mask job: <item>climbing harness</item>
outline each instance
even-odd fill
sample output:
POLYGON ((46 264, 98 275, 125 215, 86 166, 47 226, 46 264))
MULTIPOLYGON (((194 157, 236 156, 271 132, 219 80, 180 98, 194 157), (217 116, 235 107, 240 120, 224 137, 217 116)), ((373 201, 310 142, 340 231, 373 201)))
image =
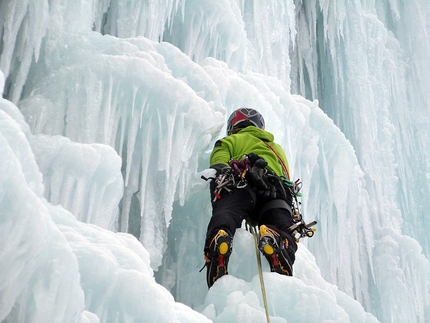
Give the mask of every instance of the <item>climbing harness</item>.
MULTIPOLYGON (((307 224, 303 219, 301 209, 301 204, 298 199, 301 195, 302 183, 299 178, 294 182, 285 177, 280 178, 289 189, 293 198, 292 209, 282 200, 276 199, 268 203, 266 207, 276 207, 285 208, 291 211, 292 216, 295 223, 289 228, 289 233, 295 238, 296 242, 305 237, 312 237, 315 231, 312 227, 317 224, 317 221, 313 221, 307 224), (286 205, 278 205, 276 204, 282 203, 286 205), (276 205, 271 205, 275 203, 276 205)), ((239 188, 245 188, 248 184, 245 175, 252 170, 252 166, 248 156, 244 156, 241 160, 234 160, 230 161, 229 166, 222 170, 221 174, 216 177, 207 178, 203 176, 200 177, 206 181, 213 180, 215 184, 213 202, 215 202, 219 199, 221 199, 221 191, 225 190, 230 193, 234 187, 239 188)), ((287 169, 281 159, 276 155, 283 166, 285 175, 289 176, 287 169)), ((266 171, 262 176, 272 177, 276 176, 266 171)))
MULTIPOLYGON (((292 216, 295 223, 289 228, 289 233, 295 238, 296 242, 305 237, 313 237, 316 228, 312 228, 318 221, 313 221, 307 224, 303 219, 301 209, 301 204, 298 199, 301 195, 302 183, 299 178, 294 182, 285 177, 280 178, 289 189, 293 198, 292 209, 285 203, 281 200, 277 199, 268 204, 266 207, 276 207, 285 208, 291 211, 292 216), (284 205, 272 205, 270 203, 283 203, 284 205)), ((222 170, 221 174, 216 177, 207 178, 203 176, 200 177, 206 181, 213 180, 215 184, 213 203, 222 198, 221 197, 221 191, 225 190, 230 193, 234 187, 239 188, 245 188, 248 184, 245 178, 246 174, 251 171, 252 167, 251 162, 246 155, 240 160, 234 160, 230 161, 229 166, 222 170)), ((283 166, 284 171, 288 177, 288 173, 287 169, 277 154, 279 160, 283 166)), ((262 176, 272 177, 276 176, 266 171, 262 176)))

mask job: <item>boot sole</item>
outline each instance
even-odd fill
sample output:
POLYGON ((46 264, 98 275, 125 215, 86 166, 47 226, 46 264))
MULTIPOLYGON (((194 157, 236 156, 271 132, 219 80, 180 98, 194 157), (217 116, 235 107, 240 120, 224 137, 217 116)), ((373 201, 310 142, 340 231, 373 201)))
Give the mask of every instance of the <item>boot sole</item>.
MULTIPOLYGON (((278 257, 278 253, 275 253, 276 243, 271 235, 267 234, 260 237, 260 244, 259 248, 262 252, 268 261, 270 265, 272 271, 283 275, 292 276, 292 271, 284 267, 289 267, 291 266, 286 266, 282 264, 278 257)), ((263 234, 270 231, 267 230, 267 228, 264 228, 263 234)))
POLYGON ((215 238, 217 239, 217 244, 216 251, 218 255, 216 260, 210 265, 209 272, 215 271, 217 274, 209 278, 211 285, 217 280, 223 276, 228 274, 227 267, 228 258, 231 253, 230 243, 228 242, 229 238, 228 234, 224 231, 220 229, 219 236, 215 238), (212 267, 216 266, 216 268, 212 267))

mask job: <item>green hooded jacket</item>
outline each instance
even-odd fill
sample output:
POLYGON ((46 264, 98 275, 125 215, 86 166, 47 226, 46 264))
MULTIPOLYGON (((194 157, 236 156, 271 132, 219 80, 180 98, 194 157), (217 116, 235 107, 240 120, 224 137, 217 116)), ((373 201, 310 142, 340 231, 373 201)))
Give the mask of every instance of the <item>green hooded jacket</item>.
POLYGON ((254 153, 264 158, 268 164, 267 168, 271 169, 277 176, 284 176, 289 180, 289 168, 287 159, 283 150, 279 145, 275 143, 273 134, 254 126, 248 126, 237 133, 223 138, 217 141, 210 157, 210 165, 223 164, 228 165, 231 160, 241 160, 245 154, 254 153), (279 158, 282 160, 287 170, 287 174, 285 174, 279 158), (267 146, 268 145, 273 148, 274 152, 267 146))

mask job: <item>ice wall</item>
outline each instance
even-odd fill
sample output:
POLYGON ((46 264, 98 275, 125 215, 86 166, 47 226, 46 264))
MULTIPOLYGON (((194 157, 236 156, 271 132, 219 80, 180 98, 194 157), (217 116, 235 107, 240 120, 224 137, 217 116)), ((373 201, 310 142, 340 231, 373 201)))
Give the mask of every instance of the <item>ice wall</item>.
MULTIPOLYGON (((154 280, 148 252, 132 235, 123 233, 114 233, 97 226, 79 221, 60 205, 54 206, 43 198, 45 180, 39 170, 39 163, 50 172, 60 172, 65 182, 72 182, 77 174, 82 174, 81 182, 100 184, 90 172, 85 172, 89 160, 96 159, 91 148, 98 147, 97 151, 106 153, 100 164, 109 164, 113 149, 105 145, 75 143, 69 150, 70 140, 61 136, 33 135, 16 106, 4 99, 0 99, 0 152, 5 161, 0 169, 1 248, 1 256, 5 261, 0 268, 0 275, 3 279, 0 290, 0 319, 4 322, 153 322, 239 322, 243 321, 258 322, 265 318, 253 247, 253 237, 245 230, 239 230, 235 238, 235 247, 230 266, 231 275, 222 279, 208 293, 204 281, 199 283, 199 279, 205 276, 195 272, 178 275, 181 279, 188 277, 187 295, 177 295, 185 301, 194 299, 194 306, 201 314, 174 300, 171 294, 154 280), (56 155, 67 165, 67 172, 55 163, 37 162, 33 151, 51 161, 50 155, 56 155), (73 158, 76 152, 86 157, 79 159, 73 158), (57 153, 58 146, 65 150, 61 153, 57 153), (60 158, 67 155, 71 160, 60 158), (195 298, 202 293, 203 299, 195 298)), ((270 307, 271 322, 301 321, 306 322, 326 320, 332 321, 377 323, 376 318, 365 312, 360 304, 321 278, 315 259, 302 244, 297 255, 296 274, 294 278, 268 273, 268 263, 263 263, 270 307), (293 310, 286 310, 285 301, 292 305, 293 310)), ((190 247, 176 237, 173 242, 183 245, 179 250, 186 259, 197 260, 190 247)), ((181 216, 184 233, 203 234, 203 231, 191 230, 186 216, 181 216)), ((120 164, 100 175, 109 178, 117 178, 120 164)), ((98 214, 97 207, 106 208, 104 204, 96 205, 93 212, 98 214)), ((200 199, 196 205, 203 206, 207 199, 200 199)), ((98 197, 104 196, 101 190, 95 193, 98 197)), ((197 218, 198 214, 195 209, 191 215, 197 218)), ((203 194, 195 187, 197 196, 203 194)), ((208 189, 204 184, 199 189, 208 189)))
POLYGON ((338 2, 297 1, 297 23, 299 30, 293 57, 294 91, 310 99, 319 99, 321 107, 334 121, 354 146, 359 163, 367 175, 366 186, 374 201, 376 218, 380 226, 393 226, 399 231, 411 236, 419 241, 427 257, 430 249, 426 233, 429 223, 423 218, 429 206, 422 201, 428 200, 429 147, 428 142, 429 83, 428 78, 430 67, 426 58, 429 50, 428 27, 429 7, 424 2, 416 1, 405 3, 401 1, 342 1, 338 2))
MULTIPOLYGON (((5 322, 79 322, 86 323, 109 322, 186 322, 192 323, 210 322, 206 317, 175 301, 170 293, 163 287, 155 282, 148 252, 132 235, 125 233, 116 233, 101 228, 100 220, 109 221, 120 200, 122 188, 117 188, 116 197, 104 194, 109 188, 108 179, 116 179, 120 173, 120 163, 110 164, 120 158, 108 145, 73 143, 65 137, 34 136, 30 131, 17 107, 11 102, 0 98, 0 153, 2 160, 0 171, 0 255, 2 262, 0 269, 0 321, 5 322), (107 211, 103 218, 83 219, 99 222, 97 226, 78 221, 75 216, 60 205, 49 204, 43 196, 45 183, 54 181, 43 178, 38 165, 48 168, 45 174, 58 173, 58 180, 65 182, 59 190, 67 190, 74 180, 78 186, 92 185, 90 200, 104 199, 103 203, 95 203, 86 211, 95 216, 107 211), (93 166, 101 160, 100 167, 92 173, 93 166), (50 162, 53 155, 63 163, 50 162), (36 158, 45 158, 41 163, 36 158)), ((0 74, 0 90, 4 85, 2 72, 0 74)), ((61 192, 70 198, 75 191, 61 192)), ((76 203, 72 207, 79 207, 79 199, 75 199, 76 203)))
MULTIPOLYGON (((64 238, 50 218, 48 209, 42 198, 43 190, 42 177, 38 169, 25 135, 18 124, 7 114, 1 108, 0 113, 0 145, 2 158, 0 199, 1 213, 0 239, 2 264, 1 269, 1 297, 0 316, 2 320, 7 319, 11 322, 28 321, 41 321, 45 318, 53 318, 59 321, 92 322, 98 322, 95 316, 84 311, 84 295, 79 283, 78 264, 64 238), (57 294, 59 298, 51 298, 53 294, 57 294)), ((1 106, 7 104, 2 99, 1 106)))
MULTIPOLYGON (((371 271, 377 285, 382 286, 387 283, 387 261, 381 269, 381 261, 375 257, 383 251, 392 255, 391 259, 396 259, 388 267, 394 266, 393 270, 417 274, 410 268, 419 267, 420 259, 403 261, 411 249, 429 256, 429 246, 427 236, 428 222, 423 218, 426 213, 429 189, 428 180, 428 118, 429 100, 428 77, 429 67, 427 61, 421 58, 428 55, 428 26, 426 18, 429 14, 428 5, 419 1, 406 3, 398 1, 381 2, 355 1, 325 2, 317 1, 297 1, 297 24, 299 28, 293 60, 294 91, 310 99, 319 99, 321 108, 333 119, 354 147, 358 162, 364 173, 365 187, 368 197, 366 207, 370 217, 373 233, 371 271), (420 246, 408 236, 419 241, 420 246)), ((393 319, 393 312, 382 310, 378 316, 389 321, 393 319)), ((382 293, 374 303, 383 303, 392 297, 382 293)), ((339 272, 329 280, 335 282, 343 278, 339 272)), ((428 292, 424 292, 422 297, 428 300, 428 292)), ((406 274, 402 280, 406 283, 408 279, 406 274)), ((400 297, 398 305, 405 304, 400 297)), ((372 305, 376 311, 382 307, 372 305)), ((321 253, 315 252, 317 259, 321 253)), ((408 299, 413 300, 414 296, 410 295, 408 299)), ((393 281, 390 286, 398 285, 393 281)))
POLYGON ((90 32, 71 39, 63 56, 63 67, 35 87, 31 96, 18 103, 34 132, 52 135, 64 135, 74 141, 89 143, 95 142, 108 144, 118 152, 123 162, 122 169, 125 185, 117 229, 124 232, 130 232, 140 239, 150 252, 154 269, 160 264, 165 242, 166 230, 169 224, 175 196, 183 201, 189 188, 193 170, 197 168, 199 151, 204 149, 222 123, 221 105, 214 82, 197 66, 172 46, 166 43, 160 44, 141 38, 123 40, 90 32), (77 43, 87 43, 88 47, 81 48, 77 43), (92 44, 98 44, 95 49, 92 44))

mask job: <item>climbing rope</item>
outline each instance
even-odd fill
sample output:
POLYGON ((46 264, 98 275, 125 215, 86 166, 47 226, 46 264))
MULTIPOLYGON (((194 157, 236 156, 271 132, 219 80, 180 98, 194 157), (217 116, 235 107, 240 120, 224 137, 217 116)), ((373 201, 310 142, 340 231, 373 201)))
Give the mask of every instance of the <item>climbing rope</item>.
POLYGON ((267 323, 270 323, 270 319, 268 311, 267 301, 263 276, 260 253, 258 247, 258 240, 257 233, 253 226, 249 224, 250 228, 250 232, 253 234, 254 238, 255 247, 257 260, 258 269, 261 289, 263 302, 265 310, 266 317, 267 323))

